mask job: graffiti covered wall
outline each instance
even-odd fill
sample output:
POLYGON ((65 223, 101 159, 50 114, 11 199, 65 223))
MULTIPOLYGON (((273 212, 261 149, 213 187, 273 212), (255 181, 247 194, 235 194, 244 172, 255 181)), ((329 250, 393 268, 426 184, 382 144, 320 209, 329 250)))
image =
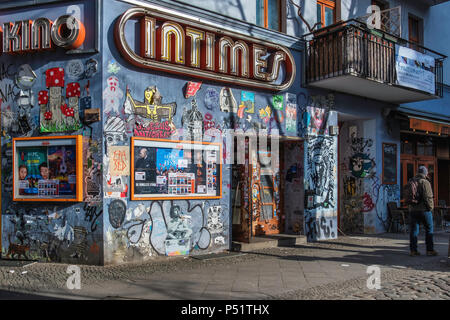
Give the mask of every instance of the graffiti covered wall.
POLYGON ((352 233, 364 233, 369 234, 387 231, 388 223, 387 203, 392 201, 398 203, 400 194, 399 188, 399 184, 389 185, 383 185, 381 182, 381 157, 377 155, 377 148, 381 149, 381 143, 377 143, 375 128, 376 120, 361 120, 357 121, 348 121, 344 122, 341 128, 340 151, 340 162, 339 166, 341 179, 341 223, 343 232, 352 233))
POLYGON ((330 126, 337 126, 337 113, 329 109, 334 103, 334 97, 314 96, 311 100, 311 104, 304 109, 304 127, 306 140, 304 150, 305 163, 304 176, 305 200, 305 217, 304 219, 305 231, 308 241, 324 240, 337 238, 337 209, 338 204, 337 193, 337 136, 329 134, 330 126))
MULTIPOLYGON (((231 173, 233 145, 226 132, 230 129, 244 132, 266 130, 269 134, 274 130, 296 132, 296 126, 292 123, 297 121, 296 95, 280 93, 279 97, 267 92, 208 82, 204 83, 188 76, 171 76, 165 73, 137 68, 124 59, 117 49, 111 27, 120 14, 131 7, 118 1, 111 1, 104 13, 104 58, 103 62, 104 78, 103 87, 104 115, 103 124, 104 128, 103 181, 105 240, 105 263, 116 263, 146 260, 157 256, 192 255, 222 251, 229 248, 231 239, 231 173), (111 160, 113 153, 111 147, 124 147, 130 149, 130 137, 141 137, 180 140, 200 140, 222 144, 222 198, 211 200, 156 200, 134 201, 130 199, 132 172, 116 174, 112 167, 118 163, 111 160), (287 104, 289 108, 289 123, 285 122, 287 104)), ((127 40, 132 47, 136 41, 134 22, 129 21, 125 31, 127 40)), ((249 204, 251 194, 247 192, 246 197, 249 204)))
MULTIPOLYGON (((91 114, 100 114, 101 102, 100 90, 101 76, 101 56, 97 54, 68 55, 66 49, 54 46, 53 50, 37 50, 19 55, 3 54, 0 63, 0 84, 2 175, 2 258, 35 260, 57 262, 89 264, 103 264, 103 209, 100 195, 101 181, 101 125, 91 114), (16 202, 12 201, 13 178, 12 139, 16 137, 38 137, 55 135, 83 135, 83 185, 85 202, 69 204, 46 202, 16 202)), ((2 24, 8 21, 34 20, 45 17, 53 21, 66 14, 73 14, 87 26, 86 38, 79 50, 92 49, 95 37, 94 30, 88 27, 95 25, 95 7, 92 1, 76 1, 70 6, 51 5, 38 7, 24 11, 2 12, 0 18, 2 24)), ((64 174, 65 152, 55 168, 49 168, 52 174, 64 174)))

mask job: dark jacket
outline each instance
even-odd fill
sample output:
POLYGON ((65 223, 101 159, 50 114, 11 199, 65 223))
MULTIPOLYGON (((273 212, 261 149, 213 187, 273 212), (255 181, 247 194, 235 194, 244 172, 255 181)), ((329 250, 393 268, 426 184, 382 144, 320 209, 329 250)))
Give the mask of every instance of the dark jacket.
POLYGON ((434 208, 434 200, 432 188, 430 182, 425 178, 427 177, 423 174, 419 173, 413 178, 419 180, 418 190, 420 198, 420 202, 416 205, 412 205, 411 208, 412 211, 432 211, 434 208))

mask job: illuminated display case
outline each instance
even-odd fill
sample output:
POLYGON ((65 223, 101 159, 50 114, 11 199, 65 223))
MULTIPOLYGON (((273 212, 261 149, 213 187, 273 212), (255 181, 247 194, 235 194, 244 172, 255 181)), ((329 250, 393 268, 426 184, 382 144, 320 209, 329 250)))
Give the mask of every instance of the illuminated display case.
POLYGON ((190 199, 220 199, 222 195, 222 146, 217 143, 181 141, 132 137, 131 142, 131 200, 190 199))
POLYGON ((13 138, 13 201, 68 201, 79 202, 83 200, 82 185, 82 177, 83 173, 82 168, 82 135, 75 136, 63 136, 20 138, 13 138))

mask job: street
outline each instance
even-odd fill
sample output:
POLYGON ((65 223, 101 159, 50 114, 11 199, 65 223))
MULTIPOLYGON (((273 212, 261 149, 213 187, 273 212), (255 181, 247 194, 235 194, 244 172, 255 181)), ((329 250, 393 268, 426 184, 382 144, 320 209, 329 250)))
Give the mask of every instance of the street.
POLYGON ((201 259, 192 257, 158 258, 146 263, 111 266, 80 266, 81 288, 70 290, 67 286, 67 280, 72 274, 67 272, 68 265, 49 263, 18 263, 3 260, 0 269, 0 299, 144 299, 247 300, 314 300, 318 299, 333 300, 347 299, 351 300, 370 299, 392 300, 429 299, 450 300, 450 266, 447 261, 449 233, 435 234, 435 247, 440 256, 432 257, 425 256, 423 235, 420 236, 419 249, 423 254, 418 257, 409 257, 408 234, 390 234, 372 236, 341 236, 336 240, 291 247, 270 248, 244 253, 229 253, 201 259), (380 289, 369 289, 367 283, 371 274, 367 273, 369 266, 380 266, 380 289))

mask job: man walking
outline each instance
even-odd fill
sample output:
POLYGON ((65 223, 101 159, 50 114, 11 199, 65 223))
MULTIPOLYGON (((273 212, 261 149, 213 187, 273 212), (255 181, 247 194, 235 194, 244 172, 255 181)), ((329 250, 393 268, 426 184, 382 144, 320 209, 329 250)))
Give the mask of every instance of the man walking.
POLYGON ((424 166, 419 166, 418 173, 413 179, 417 181, 417 190, 419 198, 418 203, 410 205, 410 256, 419 256, 420 254, 418 251, 417 246, 419 230, 419 225, 421 222, 424 226, 426 235, 425 238, 427 254, 429 256, 435 256, 439 254, 434 250, 433 237, 433 217, 432 212, 434 208, 433 193, 431 185, 427 179, 428 173, 428 169, 424 166))

